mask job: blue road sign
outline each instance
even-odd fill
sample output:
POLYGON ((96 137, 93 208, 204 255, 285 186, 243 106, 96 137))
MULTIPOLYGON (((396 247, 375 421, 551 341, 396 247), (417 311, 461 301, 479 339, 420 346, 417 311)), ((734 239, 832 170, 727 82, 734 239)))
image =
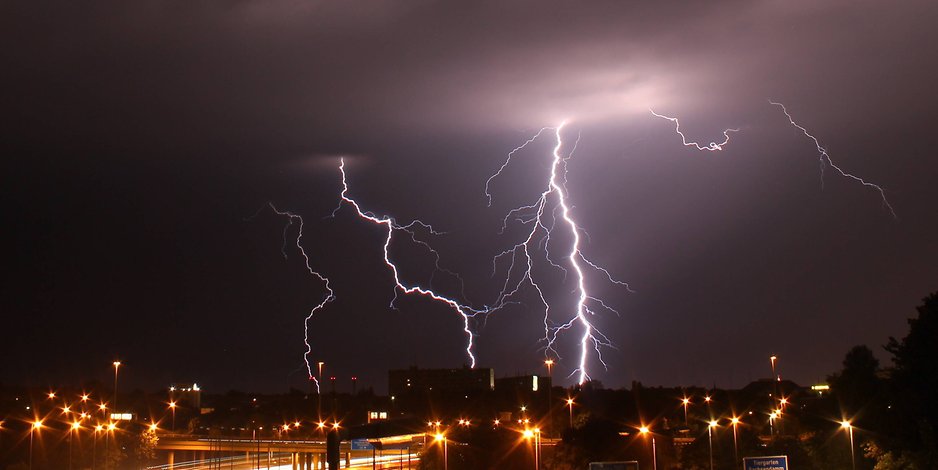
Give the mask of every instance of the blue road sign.
POLYGON ((787 456, 769 456, 767 457, 747 457, 743 459, 744 467, 745 470, 789 470, 787 456))
POLYGON ((351 450, 372 450, 373 448, 372 444, 366 439, 351 439, 351 450))

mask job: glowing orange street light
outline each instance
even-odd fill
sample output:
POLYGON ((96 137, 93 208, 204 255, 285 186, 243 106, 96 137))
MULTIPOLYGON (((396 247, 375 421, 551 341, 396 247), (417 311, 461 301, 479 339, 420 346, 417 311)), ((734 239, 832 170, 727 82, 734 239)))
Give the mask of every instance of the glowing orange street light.
POLYGON ((71 424, 68 437, 69 447, 68 464, 68 468, 71 469, 72 467, 72 448, 73 434, 78 431, 82 427, 78 421, 75 421, 71 424))
POLYGON ((52 399, 56 398, 56 394, 54 391, 50 391, 47 395, 48 399, 52 399))
MULTIPOLYGON (((652 448, 653 466, 653 470, 657 470, 656 447, 656 443, 654 434, 651 434, 652 438, 652 448)), ((639 428, 639 432, 644 436, 646 436, 651 433, 649 427, 643 425, 639 428)))
POLYGON ((94 432, 92 438, 93 442, 92 465, 93 469, 96 461, 96 457, 97 435, 104 430, 104 426, 98 424, 93 427, 94 432))
POLYGON ((734 447, 734 461, 739 461, 738 452, 737 429, 737 427, 740 422, 740 418, 733 416, 731 419, 731 423, 733 427, 734 447))
POLYGON ((538 428, 529 429, 531 428, 526 428, 522 433, 523 438, 527 440, 533 440, 534 448, 533 446, 534 458, 534 466, 535 470, 539 469, 540 445, 540 438, 541 430, 538 428))
POLYGON ((850 421, 845 419, 841 423, 841 428, 846 430, 848 432, 850 444, 850 451, 851 455, 852 467, 854 470, 856 469, 855 460, 854 442, 853 433, 853 427, 850 421))
MULTIPOLYGON (((30 438, 29 451, 29 469, 32 470, 33 441, 33 436, 35 432, 41 429, 43 425, 41 420, 36 420, 31 425, 29 434, 30 438)), ((54 398, 54 393, 50 393, 51 397, 49 398, 54 398)))
POLYGON ((718 422, 712 419, 708 424, 708 432, 709 450, 710 466, 710 470, 713 470, 714 466, 713 461, 713 455, 712 436, 713 430, 718 426, 718 422))
POLYGON ((118 399, 118 370, 121 364, 121 361, 115 361, 111 364, 113 364, 115 373, 114 386, 114 400, 113 398, 115 412, 118 411, 118 405, 117 407, 118 399))
POLYGON ((554 361, 551 359, 546 359, 544 362, 548 370, 548 417, 547 426, 548 432, 553 430, 553 411, 552 391, 553 387, 552 380, 552 366, 554 365, 554 361))
POLYGON ((571 429, 573 426, 573 411, 574 399, 572 398, 567 398, 566 401, 566 405, 568 406, 569 410, 569 425, 571 429))
POLYGON ((86 402, 89 400, 90 396, 87 394, 82 394, 81 397, 81 401, 86 402))
POLYGON ((175 401, 170 401, 168 405, 171 411, 172 418, 171 427, 171 431, 175 433, 175 420, 176 408, 177 406, 175 401))
POLYGON ((435 436, 435 442, 442 442, 444 462, 444 470, 448 470, 448 449, 447 440, 444 434, 438 432, 435 436))
POLYGON ((684 409, 685 421, 685 427, 689 426, 688 419, 688 407, 690 403, 690 399, 689 398, 685 396, 682 400, 682 404, 684 409))

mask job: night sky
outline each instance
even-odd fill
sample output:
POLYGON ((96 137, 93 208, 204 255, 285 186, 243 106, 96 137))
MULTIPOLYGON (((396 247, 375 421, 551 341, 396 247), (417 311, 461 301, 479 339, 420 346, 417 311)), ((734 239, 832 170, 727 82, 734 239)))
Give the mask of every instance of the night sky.
MULTIPOLYGON (((590 372, 607 386, 691 384, 734 388, 770 375, 768 355, 778 354, 780 375, 807 385, 837 370, 848 348, 866 343, 888 364, 881 347, 890 336, 903 336, 921 298, 938 288, 938 160, 934 152, 938 74, 938 7, 933 0, 896 2, 850 1, 588 2, 274 1, 3 2, 0 6, 0 204, 4 228, 0 383, 44 386, 109 380, 113 359, 123 360, 121 385, 156 390, 173 382, 196 381, 207 391, 305 389, 303 318, 326 293, 291 246, 282 257, 284 219, 267 208, 268 201, 305 217, 304 244, 313 266, 331 279, 337 298, 310 322, 311 361, 322 360, 342 391, 350 389, 350 375, 383 393, 388 368, 461 366, 467 362, 460 318, 449 309, 421 298, 401 297, 392 311, 393 283, 381 259, 382 230, 358 219, 347 205, 330 219, 342 189, 337 158, 345 155, 351 193, 366 209, 405 222, 419 218, 446 234, 426 239, 439 251, 441 265, 464 276, 466 301, 478 306, 492 302, 501 288, 490 258, 520 241, 518 227, 498 234, 506 210, 534 200, 545 186, 553 140, 548 136, 523 149, 491 187, 496 200, 488 208, 483 186, 511 151, 544 127, 568 120, 563 136, 579 142, 569 166, 567 186, 574 216, 586 232, 583 253, 631 286, 633 293, 591 273, 590 286, 621 315, 601 310, 593 320, 616 346, 602 350, 609 370, 594 363, 590 372), (816 147, 769 100, 783 102, 844 170, 881 185, 899 218, 893 218, 875 191, 820 168, 816 147), (741 129, 721 153, 684 147, 670 122, 651 116, 649 109, 680 118, 687 137, 707 144, 728 128, 741 129)), ((529 294, 476 326, 478 363, 503 375, 544 371, 542 310, 529 294)), ((403 243, 391 248, 406 281, 429 286, 433 262, 426 252, 403 243)), ((574 384, 574 336, 563 337, 554 380, 574 384)), ((450 277, 437 274, 432 285, 448 295, 461 295, 450 277)), ((554 274, 550 295, 567 296, 573 285, 554 274)))

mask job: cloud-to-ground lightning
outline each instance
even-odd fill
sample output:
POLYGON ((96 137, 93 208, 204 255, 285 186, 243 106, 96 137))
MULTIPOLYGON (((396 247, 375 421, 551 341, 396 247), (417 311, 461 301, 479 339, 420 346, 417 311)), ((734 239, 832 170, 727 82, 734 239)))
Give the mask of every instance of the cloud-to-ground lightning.
MULTIPOLYGON (((470 361, 470 366, 475 368, 476 360, 473 350, 473 344, 474 334, 470 326, 470 319, 478 314, 492 311, 488 309, 479 310, 463 304, 454 299, 438 293, 429 288, 412 285, 408 286, 403 282, 397 265, 391 260, 390 247, 394 233, 402 231, 409 234, 411 239, 416 241, 413 229, 418 226, 437 234, 430 225, 417 220, 401 226, 392 217, 378 216, 368 211, 363 210, 357 201, 349 196, 349 187, 345 170, 345 163, 343 158, 339 165, 342 181, 341 203, 332 214, 340 210, 343 203, 351 206, 359 217, 372 223, 386 227, 386 234, 383 246, 383 260, 392 273, 395 284, 395 295, 391 302, 393 308, 399 291, 405 294, 416 294, 424 296, 447 305, 461 316, 467 340, 465 351, 470 361)), ((439 270, 439 258, 435 251, 426 244, 418 242, 433 253, 437 262, 436 266, 439 270)))
POLYGON ((796 123, 786 107, 782 103, 776 102, 770 100, 769 103, 780 108, 785 115, 791 125, 798 129, 814 143, 819 154, 819 158, 821 169, 822 185, 823 183, 824 169, 826 165, 832 168, 843 177, 856 181, 862 185, 873 189, 879 193, 882 203, 894 218, 898 218, 892 206, 887 199, 883 188, 876 184, 868 181, 862 178, 846 172, 834 163, 826 149, 821 145, 816 137, 808 132, 806 128, 796 123))
POLYGON ((721 143, 711 142, 707 145, 702 145, 694 141, 688 141, 686 136, 681 130, 680 122, 677 118, 660 114, 651 109, 648 110, 656 117, 668 120, 674 123, 675 127, 675 132, 681 137, 683 145, 686 146, 693 147, 701 151, 722 151, 724 146, 728 144, 730 140, 730 132, 739 132, 739 128, 728 128, 723 131, 724 140, 721 143))
POLYGON ((278 209, 274 204, 268 203, 270 207, 276 214, 287 217, 287 223, 284 227, 283 232, 283 245, 281 249, 282 255, 287 258, 286 248, 288 233, 291 226, 296 222, 297 224, 297 233, 294 242, 304 260, 306 268, 310 274, 317 278, 322 282, 327 293, 321 302, 312 308, 304 320, 304 343, 306 348, 303 357, 309 379, 314 381, 318 393, 320 390, 320 385, 317 377, 313 374, 311 365, 309 359, 312 349, 309 339, 309 323, 315 314, 326 306, 327 304, 335 299, 335 294, 333 290, 330 286, 330 280, 322 274, 311 267, 310 259, 302 244, 304 221, 301 216, 292 212, 278 209))
MULTIPOLYGON (((485 319, 489 314, 519 302, 516 298, 529 286, 543 306, 544 352, 546 356, 562 359, 556 347, 559 336, 572 330, 578 332, 578 359, 572 373, 581 384, 590 379, 590 361, 593 356, 605 367, 603 347, 614 347, 609 339, 596 326, 593 319, 599 309, 619 313, 591 292, 589 277, 599 274, 604 280, 631 290, 627 284, 614 278, 607 269, 589 260, 582 251, 583 237, 587 234, 574 217, 567 187, 568 164, 579 142, 579 135, 572 145, 565 144, 563 136, 566 121, 556 126, 544 127, 509 152, 497 171, 486 180, 484 193, 491 207, 493 200, 491 185, 503 173, 517 154, 547 134, 553 134, 554 144, 550 156, 550 172, 535 202, 510 209, 502 221, 502 234, 513 221, 526 229, 524 239, 492 258, 493 276, 501 265, 507 265, 498 295, 493 303, 482 308, 475 308, 467 302, 463 291, 461 299, 439 293, 433 289, 432 282, 426 287, 403 281, 399 266, 392 260, 391 247, 395 235, 403 232, 410 241, 428 250, 435 260, 435 270, 452 275, 463 288, 462 277, 440 266, 440 255, 418 233, 440 234, 433 227, 419 220, 402 225, 389 216, 380 216, 364 209, 351 197, 344 158, 339 161, 342 187, 339 204, 333 212, 333 217, 345 206, 351 206, 357 217, 384 228, 383 260, 393 276, 395 292, 389 307, 394 308, 399 294, 417 294, 444 304, 460 315, 466 339, 465 351, 471 366, 475 367, 473 318, 485 319), (546 281, 536 272, 541 262, 562 272, 564 281, 572 273, 575 284, 573 291, 575 302, 572 309, 560 311, 545 286, 546 281)), ((309 323, 313 316, 335 298, 329 279, 311 267, 309 258, 301 243, 303 235, 303 220, 299 215, 278 209, 271 204, 271 208, 278 214, 289 218, 283 234, 285 247, 289 228, 295 223, 299 223, 295 244, 306 261, 307 270, 324 284, 327 294, 322 302, 312 308, 305 320, 304 359, 310 378, 315 381, 308 358, 312 350, 309 340, 309 323)), ((792 125, 813 141, 820 155, 822 175, 828 165, 841 175, 878 191, 884 204, 895 218, 895 213, 880 186, 848 173, 835 164, 816 138, 794 121, 783 104, 771 101, 772 105, 780 107, 792 125)), ((687 139, 677 118, 657 113, 649 108, 652 115, 672 122, 684 145, 700 151, 722 151, 729 142, 731 133, 739 132, 738 128, 727 128, 722 133, 724 140, 703 145, 687 139)))
POLYGON ((510 163, 513 155, 534 141, 547 131, 553 131, 556 142, 551 154, 551 170, 544 189, 534 203, 511 209, 503 222, 503 228, 511 217, 531 227, 523 241, 497 255, 492 262, 496 265, 502 257, 510 260, 502 290, 496 303, 496 307, 504 305, 526 285, 532 286, 544 306, 545 353, 559 356, 554 346, 559 334, 577 326, 580 330, 578 365, 571 375, 578 375, 578 384, 589 380, 589 366, 590 350, 594 351, 598 360, 605 366, 602 356, 601 346, 612 347, 611 341, 590 321, 596 306, 616 312, 600 299, 591 295, 587 283, 587 268, 593 268, 611 282, 628 287, 625 283, 615 280, 606 269, 588 260, 581 251, 581 234, 585 233, 574 219, 566 188, 567 163, 573 152, 563 155, 564 145, 562 134, 566 122, 557 126, 543 128, 523 144, 510 152, 501 167, 486 181, 485 192, 491 206, 492 195, 489 190, 490 184, 510 163), (534 252, 543 248, 545 262, 564 271, 573 270, 576 284, 574 291, 576 302, 572 312, 558 322, 554 321, 551 306, 539 281, 534 276, 535 263, 534 252), (558 262, 550 257, 551 236, 557 228, 557 221, 563 226, 571 240, 563 261, 558 262), (515 260, 520 256, 522 265, 520 276, 512 275, 516 267, 515 260))

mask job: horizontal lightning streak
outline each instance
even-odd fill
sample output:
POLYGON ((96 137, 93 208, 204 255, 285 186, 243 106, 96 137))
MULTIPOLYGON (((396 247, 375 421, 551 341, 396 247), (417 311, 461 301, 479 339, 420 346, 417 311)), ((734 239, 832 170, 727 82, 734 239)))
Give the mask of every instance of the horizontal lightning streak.
POLYGON ((704 151, 722 151, 724 146, 728 144, 730 140, 729 132, 739 132, 739 129, 735 128, 730 128, 723 131, 724 140, 720 143, 712 142, 705 146, 700 145, 698 142, 688 141, 685 135, 681 130, 678 118, 668 116, 656 113, 653 109, 649 109, 652 115, 664 119, 671 121, 675 124, 675 132, 681 137, 683 145, 696 148, 697 150, 704 151))

